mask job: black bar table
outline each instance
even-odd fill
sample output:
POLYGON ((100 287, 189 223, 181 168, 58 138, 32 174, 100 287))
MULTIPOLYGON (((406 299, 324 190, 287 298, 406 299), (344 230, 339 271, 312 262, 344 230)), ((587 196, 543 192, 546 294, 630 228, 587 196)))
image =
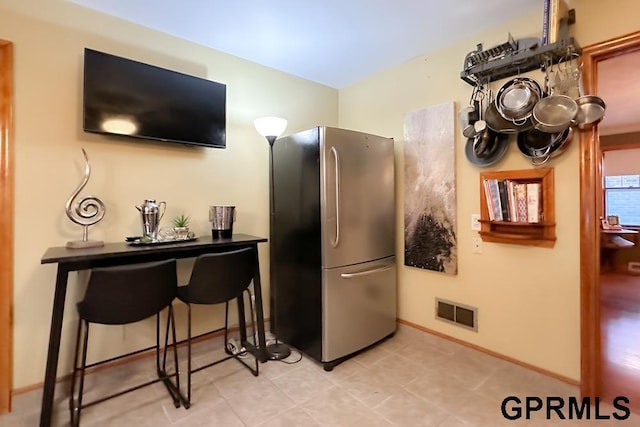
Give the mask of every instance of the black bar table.
POLYGON ((141 263, 176 258, 190 258, 206 253, 212 253, 249 247, 254 249, 256 267, 253 280, 258 333, 258 343, 257 348, 246 341, 246 336, 242 336, 243 345, 262 362, 268 361, 268 354, 266 350, 264 318, 257 244, 267 242, 266 238, 242 234, 235 234, 230 238, 214 239, 210 236, 203 236, 191 241, 144 245, 134 245, 123 242, 107 243, 101 247, 74 249, 63 247, 52 247, 47 249, 41 260, 41 264, 58 263, 45 375, 40 420, 40 427, 49 427, 51 423, 64 310, 66 292, 69 272, 109 266, 141 263))

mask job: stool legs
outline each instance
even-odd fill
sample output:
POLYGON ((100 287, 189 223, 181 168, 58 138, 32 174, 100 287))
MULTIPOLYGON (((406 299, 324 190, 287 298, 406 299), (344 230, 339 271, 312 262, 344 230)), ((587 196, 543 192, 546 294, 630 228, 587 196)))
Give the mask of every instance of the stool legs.
MULTIPOLYGON (((259 376, 259 370, 257 358, 254 357, 254 367, 252 367, 243 361, 239 356, 239 354, 234 354, 227 348, 228 336, 228 315, 229 301, 225 305, 225 352, 240 362, 255 376, 259 376)), ((244 293, 241 293, 236 299, 238 307, 238 317, 240 329, 241 344, 247 340, 246 326, 244 306, 244 293)), ((249 304, 251 308, 252 324, 254 338, 256 328, 251 301, 251 295, 247 288, 247 292, 249 296, 249 304)))
POLYGON ((144 387, 162 381, 171 397, 176 408, 182 404, 188 409, 190 405, 188 398, 184 398, 180 391, 179 372, 175 323, 173 307, 169 305, 162 360, 160 359, 161 341, 160 313, 156 315, 156 343, 154 347, 155 353, 157 378, 147 382, 93 401, 83 405, 84 380, 87 367, 98 365, 130 355, 129 354, 89 365, 86 364, 89 334, 89 324, 86 320, 80 319, 78 326, 73 368, 71 380, 71 389, 69 405, 72 427, 78 427, 80 424, 81 410, 87 407, 144 387), (167 350, 169 346, 169 334, 172 338, 173 355, 175 374, 168 374, 166 370, 167 360, 167 350), (176 376, 175 385, 170 379, 176 376))
MULTIPOLYGON (((254 376, 258 376, 258 361, 254 355, 255 368, 251 367, 240 358, 239 354, 235 354, 227 347, 229 331, 228 315, 229 313, 229 302, 225 302, 224 348, 225 352, 228 356, 199 367, 194 369, 192 366, 192 312, 191 304, 184 302, 187 306, 188 319, 187 320, 187 333, 188 331, 187 341, 187 402, 191 402, 192 387, 191 382, 192 374, 199 371, 227 360, 231 358, 235 358, 251 372, 254 376)), ((237 299, 238 303, 239 321, 240 325, 241 341, 247 340, 245 319, 244 318, 244 306, 242 300, 245 294, 241 294, 237 299)), ((252 332, 255 337, 256 329, 256 325, 252 306, 251 305, 252 332)), ((189 405, 185 402, 184 407, 189 410, 189 405)), ((249 294, 249 300, 251 294, 247 291, 249 294)))

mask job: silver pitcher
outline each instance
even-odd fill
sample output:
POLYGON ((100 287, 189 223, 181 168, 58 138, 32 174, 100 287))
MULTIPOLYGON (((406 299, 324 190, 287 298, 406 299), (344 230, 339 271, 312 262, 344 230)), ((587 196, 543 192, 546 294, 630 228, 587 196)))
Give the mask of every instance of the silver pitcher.
POLYGON ((153 199, 145 199, 143 204, 139 206, 135 206, 140 213, 141 217, 142 231, 142 235, 148 237, 154 241, 156 241, 158 236, 159 225, 166 209, 166 202, 163 201, 158 203, 153 199))

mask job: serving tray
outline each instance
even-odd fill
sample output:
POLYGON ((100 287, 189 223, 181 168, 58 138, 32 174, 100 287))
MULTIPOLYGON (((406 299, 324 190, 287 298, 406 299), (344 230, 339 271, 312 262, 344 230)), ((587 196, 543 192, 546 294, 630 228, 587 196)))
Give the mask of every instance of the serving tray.
POLYGON ((191 237, 193 238, 179 239, 170 239, 153 241, 147 242, 143 242, 138 239, 136 240, 127 241, 127 244, 134 246, 151 246, 167 244, 174 243, 181 243, 194 241, 198 239, 198 237, 191 237))

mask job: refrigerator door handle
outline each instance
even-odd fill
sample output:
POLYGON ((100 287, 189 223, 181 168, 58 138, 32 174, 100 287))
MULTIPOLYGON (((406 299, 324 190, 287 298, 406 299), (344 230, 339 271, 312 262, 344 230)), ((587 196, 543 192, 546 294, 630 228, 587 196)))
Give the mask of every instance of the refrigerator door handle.
POLYGON ((377 268, 356 273, 343 273, 342 272, 341 277, 347 279, 352 278, 356 278, 385 271, 392 269, 395 266, 392 264, 393 265, 388 265, 383 267, 377 268))
POLYGON ((340 210, 339 206, 340 182, 339 161, 339 157, 338 152, 336 148, 332 146, 330 150, 334 157, 335 163, 335 206, 336 222, 335 239, 331 241, 331 245, 335 248, 338 246, 340 237, 340 210))

